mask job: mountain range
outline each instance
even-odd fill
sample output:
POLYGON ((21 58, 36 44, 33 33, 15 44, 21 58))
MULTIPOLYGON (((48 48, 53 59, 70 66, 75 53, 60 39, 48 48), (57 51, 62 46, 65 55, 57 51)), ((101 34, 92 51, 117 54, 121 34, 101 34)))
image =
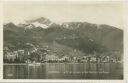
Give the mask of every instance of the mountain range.
MULTIPOLYGON (((23 49, 26 44, 26 43, 30 43, 34 45, 35 46, 40 46, 40 47, 44 46, 44 44, 50 47, 51 47, 52 50, 56 48, 59 50, 62 49, 66 51, 76 50, 81 53, 77 53, 79 54, 90 54, 95 52, 100 53, 106 53, 114 51, 120 52, 122 55, 123 51, 123 30, 110 25, 102 24, 94 24, 86 22, 65 22, 61 24, 58 24, 53 22, 46 18, 42 17, 40 18, 26 21, 26 23, 22 24, 23 23, 16 25, 13 23, 11 23, 11 22, 4 25, 3 24, 4 40, 4 47, 7 47, 12 50, 23 49), (67 50, 68 49, 70 50, 67 50)), ((62 50, 61 51, 62 53, 62 50)))

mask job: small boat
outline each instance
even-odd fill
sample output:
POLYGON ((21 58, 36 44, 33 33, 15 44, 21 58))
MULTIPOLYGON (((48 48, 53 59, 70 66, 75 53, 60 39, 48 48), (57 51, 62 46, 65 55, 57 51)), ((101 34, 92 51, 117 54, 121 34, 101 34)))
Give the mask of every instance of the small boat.
POLYGON ((34 66, 36 65, 32 63, 28 63, 28 66, 34 66))
POLYGON ((42 63, 35 63, 36 65, 40 65, 42 63))
POLYGON ((35 63, 28 63, 29 66, 40 66, 41 63, 37 63, 33 62, 35 63))

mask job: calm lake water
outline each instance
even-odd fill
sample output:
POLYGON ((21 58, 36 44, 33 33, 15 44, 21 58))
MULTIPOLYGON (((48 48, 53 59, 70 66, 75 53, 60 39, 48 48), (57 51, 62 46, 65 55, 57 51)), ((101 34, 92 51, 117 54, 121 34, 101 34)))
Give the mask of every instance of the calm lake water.
POLYGON ((42 63, 44 64, 34 66, 32 65, 23 64, 23 65, 14 64, 13 66, 13 64, 9 65, 4 65, 4 77, 2 78, 7 79, 123 79, 123 68, 121 63, 97 63, 99 64, 93 63, 42 63))

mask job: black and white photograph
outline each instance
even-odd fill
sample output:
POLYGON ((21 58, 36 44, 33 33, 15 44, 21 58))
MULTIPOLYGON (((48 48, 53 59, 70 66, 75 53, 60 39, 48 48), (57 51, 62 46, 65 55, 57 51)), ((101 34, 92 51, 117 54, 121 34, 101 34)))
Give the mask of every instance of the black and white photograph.
POLYGON ((74 4, 69 2, 61 3, 47 3, 39 1, 35 2, 31 1, 21 1, 19 2, 14 1, 10 2, 4 2, 3 7, 3 79, 39 79, 43 80, 47 79, 66 80, 124 80, 124 65, 123 67, 124 60, 124 44, 123 40, 124 36, 123 15, 123 5, 120 3, 115 4, 103 3, 86 3, 88 4, 80 3, 76 3, 74 4))

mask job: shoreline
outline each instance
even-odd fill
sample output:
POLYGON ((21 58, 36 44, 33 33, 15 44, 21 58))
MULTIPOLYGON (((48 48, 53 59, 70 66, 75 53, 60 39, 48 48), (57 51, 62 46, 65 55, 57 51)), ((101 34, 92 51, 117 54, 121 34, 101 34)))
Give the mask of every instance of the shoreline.
MULTIPOLYGON (((30 65, 30 64, 33 64, 33 65, 41 65, 41 64, 87 64, 87 63, 39 63, 39 64, 38 63, 3 63, 3 65, 30 65)), ((105 63, 93 63, 93 64, 105 64, 105 63)), ((109 62, 106 62, 106 63, 109 63, 109 62)), ((88 63, 88 64, 90 64, 88 63)))

